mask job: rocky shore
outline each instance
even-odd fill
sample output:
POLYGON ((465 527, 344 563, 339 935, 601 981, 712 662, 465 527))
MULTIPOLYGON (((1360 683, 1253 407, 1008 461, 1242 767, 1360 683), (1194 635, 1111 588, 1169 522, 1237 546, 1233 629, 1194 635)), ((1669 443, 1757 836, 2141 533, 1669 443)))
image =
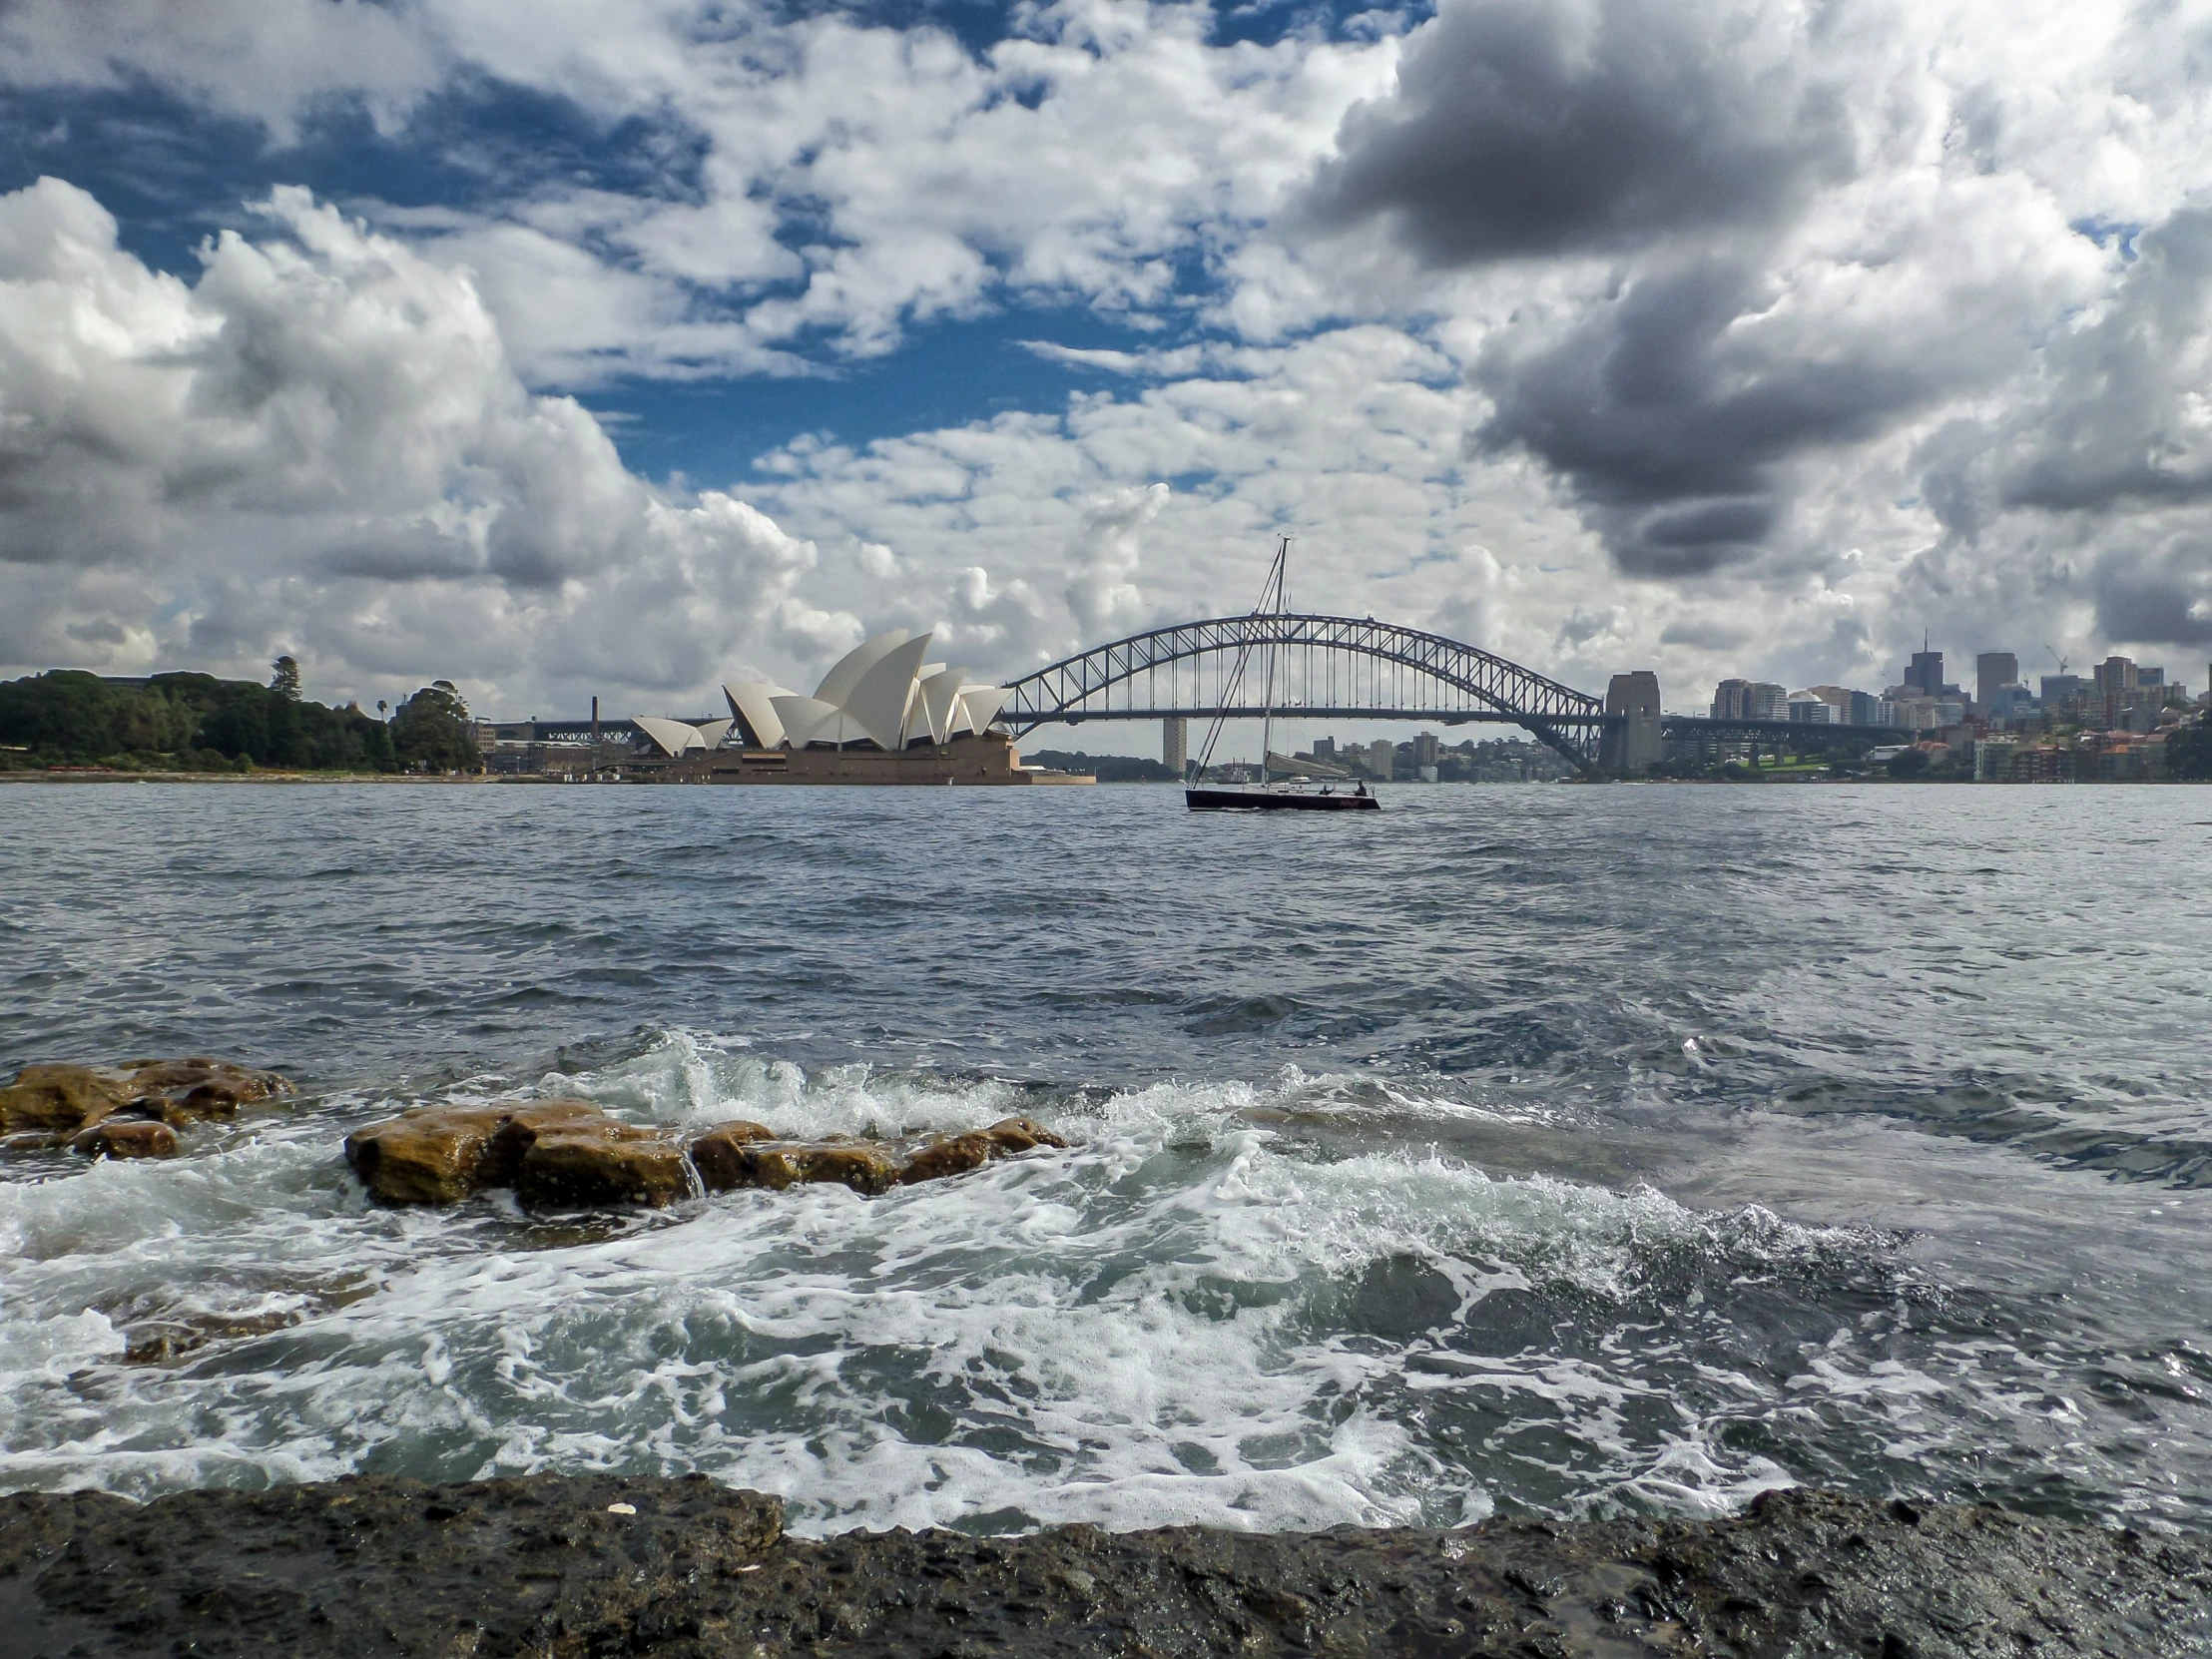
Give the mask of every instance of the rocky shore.
POLYGON ((1634 1655, 2144 1656, 2212 1651, 2212 1556, 2203 1543, 1978 1508, 1870 1500, 1807 1490, 1768 1493, 1741 1516, 1721 1521, 1494 1522, 1472 1529, 1260 1534, 1187 1527, 1116 1535, 1082 1525, 992 1540, 945 1532, 854 1533, 818 1541, 785 1537, 779 1500, 706 1480, 586 1475, 435 1485, 377 1476, 257 1491, 201 1490, 137 1505, 107 1494, 17 1494, 0 1500, 0 1649, 24 1659, 145 1655, 664 1656, 823 1654, 887 1656, 1323 1654, 1624 1659, 1634 1655))

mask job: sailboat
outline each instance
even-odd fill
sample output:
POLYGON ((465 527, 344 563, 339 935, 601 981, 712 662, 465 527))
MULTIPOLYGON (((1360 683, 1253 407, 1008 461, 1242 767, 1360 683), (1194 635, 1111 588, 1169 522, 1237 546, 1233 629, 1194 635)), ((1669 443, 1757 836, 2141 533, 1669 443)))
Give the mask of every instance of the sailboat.
MULTIPOLYGON (((1303 786, 1287 780, 1271 783, 1268 772, 1275 701, 1278 645, 1271 639, 1264 647, 1267 665, 1261 758, 1257 785, 1187 786, 1186 804, 1191 811, 1380 811, 1380 803, 1364 784, 1343 794, 1331 786, 1303 786)), ((1252 618, 1281 618, 1287 611, 1287 563, 1291 537, 1283 535, 1252 618)), ((1199 773, 1203 778, 1248 667, 1256 642, 1249 636, 1241 650, 1200 758, 1199 773)))

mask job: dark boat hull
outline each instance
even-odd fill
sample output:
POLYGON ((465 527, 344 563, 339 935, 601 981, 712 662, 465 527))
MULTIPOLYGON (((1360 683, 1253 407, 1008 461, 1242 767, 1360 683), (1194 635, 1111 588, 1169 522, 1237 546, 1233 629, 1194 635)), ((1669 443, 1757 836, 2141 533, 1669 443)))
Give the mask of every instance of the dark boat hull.
POLYGON ((1194 811, 1380 811, 1380 802, 1372 795, 1337 795, 1260 789, 1206 788, 1186 788, 1187 807, 1194 811))

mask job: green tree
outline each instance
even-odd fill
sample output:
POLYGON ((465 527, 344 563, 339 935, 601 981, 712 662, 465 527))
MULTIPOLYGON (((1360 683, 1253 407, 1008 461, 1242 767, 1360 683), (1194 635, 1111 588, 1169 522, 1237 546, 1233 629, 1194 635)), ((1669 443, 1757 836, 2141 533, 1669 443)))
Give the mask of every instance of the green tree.
POLYGON ((2164 741, 2167 770, 2174 777, 2192 780, 2212 780, 2212 714, 2177 730, 2164 741))
POLYGON ((287 654, 276 659, 272 665, 273 677, 268 688, 279 698, 291 702, 299 702, 301 694, 301 682, 298 664, 294 658, 287 654))
POLYGON ((394 711, 390 725, 391 750, 400 765, 411 770, 448 771, 480 771, 481 761, 465 702, 451 682, 440 680, 419 690, 394 711))
POLYGON ((1906 750, 1890 759, 1887 769, 1892 778, 1909 781, 1922 778, 1930 769, 1930 760, 1926 752, 1916 748, 1906 750))

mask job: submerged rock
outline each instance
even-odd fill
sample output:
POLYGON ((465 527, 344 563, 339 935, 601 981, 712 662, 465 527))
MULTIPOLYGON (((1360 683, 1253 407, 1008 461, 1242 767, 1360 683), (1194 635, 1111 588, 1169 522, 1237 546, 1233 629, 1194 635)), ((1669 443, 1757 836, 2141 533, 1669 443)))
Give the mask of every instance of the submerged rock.
POLYGON ((1721 1520, 1495 1521, 1470 1529, 1354 1529, 1278 1534, 1185 1527, 1115 1534, 1084 1524, 995 1539, 938 1531, 784 1537, 779 1500, 691 1477, 545 1476, 435 1486, 384 1476, 271 1489, 187 1491, 140 1506, 103 1493, 17 1494, 0 1500, 0 1591, 9 1653, 95 1659, 169 1651, 311 1659, 368 1653, 650 1656, 665 1659, 812 1654, 933 1659, 941 1655, 1337 1655, 1625 1659, 1630 1655, 1918 1655, 1955 1659, 2200 1653, 2212 1635, 2212 1556, 2203 1542, 1968 1506, 1908 1504, 1805 1490, 1766 1493, 1747 1513, 1721 1520))
POLYGON ((898 1176, 901 1183, 915 1183, 967 1172, 999 1158, 1041 1147, 1066 1148, 1070 1143, 1026 1117, 1011 1117, 976 1131, 932 1141, 910 1157, 898 1176))
POLYGON ((583 1100, 422 1107, 354 1131, 344 1142, 347 1161, 375 1197, 392 1204, 449 1204, 488 1188, 511 1187, 526 1207, 549 1209, 637 1204, 658 1208, 692 1195, 755 1188, 781 1191, 804 1183, 836 1183, 867 1196, 879 1196, 896 1186, 959 1174, 1001 1157, 1042 1147, 1065 1148, 1068 1142, 1027 1118, 1009 1118, 982 1130, 912 1145, 837 1137, 806 1142, 780 1137, 765 1125, 736 1119, 683 1138, 675 1131, 627 1124, 583 1100))
POLYGON ((707 1191, 718 1192, 757 1187, 781 1192, 795 1185, 818 1182, 839 1183, 867 1196, 881 1195, 897 1184, 902 1167, 893 1154, 878 1144, 840 1138, 814 1143, 768 1140, 732 1146, 704 1137, 692 1149, 707 1191))
POLYGON ((123 1158, 166 1157, 174 1155, 179 1149, 178 1135, 168 1124, 152 1120, 115 1118, 111 1117, 74 1136, 69 1144, 72 1150, 93 1157, 123 1158))
POLYGON ((172 1131, 206 1119, 235 1117, 241 1105, 289 1095, 292 1086, 277 1074, 203 1057, 169 1060, 137 1059, 113 1067, 58 1063, 25 1066, 0 1093, 0 1135, 16 1146, 40 1147, 67 1144, 95 1156, 169 1156, 179 1149, 175 1134, 152 1134, 150 1126, 165 1126, 172 1131))

